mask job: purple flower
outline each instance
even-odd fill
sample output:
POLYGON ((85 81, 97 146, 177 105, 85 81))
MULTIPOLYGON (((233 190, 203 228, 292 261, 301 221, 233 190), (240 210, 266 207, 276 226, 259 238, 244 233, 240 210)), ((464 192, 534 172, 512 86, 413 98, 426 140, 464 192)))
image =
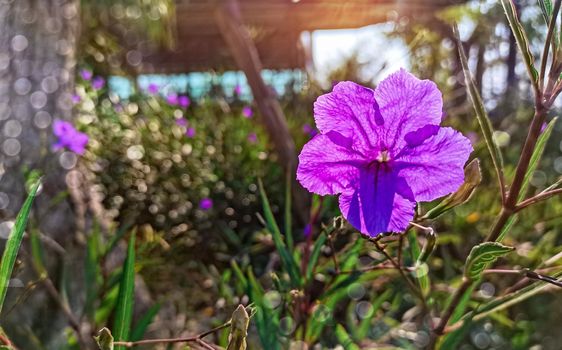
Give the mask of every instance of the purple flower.
POLYGON ((302 129, 304 133, 309 135, 310 137, 314 137, 318 132, 316 129, 309 124, 308 123, 303 125, 302 129))
POLYGON ((244 106, 242 109, 242 115, 247 118, 251 118, 253 115, 253 111, 251 107, 249 106, 244 106))
POLYGON ((206 211, 212 208, 213 207, 213 203, 212 199, 208 198, 203 198, 199 203, 199 208, 202 210, 206 211))
POLYGON ((304 236, 306 237, 310 236, 310 235, 312 231, 312 227, 310 223, 306 225, 303 231, 304 236))
POLYGON ((93 89, 98 90, 102 89, 105 85, 105 81, 103 77, 97 76, 92 81, 92 85, 93 89))
POLYGON ((73 93, 71 98, 73 103, 76 104, 80 103, 81 99, 80 95, 79 95, 75 93, 73 93))
POLYGON ((241 94, 241 86, 238 84, 234 87, 233 92, 235 96, 240 96, 241 94))
POLYGON ((81 69, 80 72, 81 78, 86 81, 88 81, 92 78, 93 74, 90 70, 85 69, 81 69))
POLYGON ((300 154, 297 178, 303 186, 312 192, 322 195, 339 195, 340 211, 349 222, 363 233, 373 237, 385 232, 403 232, 413 218, 415 203, 421 201, 430 201, 455 191, 464 181, 463 167, 472 151, 470 141, 454 129, 440 126, 442 114, 442 100, 441 93, 433 82, 419 79, 402 69, 383 80, 375 91, 351 82, 339 82, 330 93, 320 96, 314 104, 315 121, 320 133, 307 143, 300 154))
POLYGON ((183 117, 175 120, 176 125, 186 127, 188 125, 188 121, 184 118, 183 117))
POLYGON ((196 132, 195 128, 191 127, 190 127, 188 128, 187 129, 185 134, 188 138, 192 138, 194 137, 196 132))
POLYGON ((148 93, 154 95, 158 94, 159 90, 159 86, 158 85, 154 83, 150 83, 147 88, 148 93))
POLYGON ((185 96, 179 96, 178 99, 178 103, 180 107, 186 108, 190 105, 190 101, 189 97, 185 96))
POLYGON ((64 148, 68 149, 73 152, 77 154, 82 155, 89 140, 89 138, 87 134, 77 131, 71 123, 56 119, 53 124, 53 132, 55 136, 57 136, 58 140, 53 146, 54 149, 57 150, 64 148))
POLYGON ((171 94, 166 97, 166 99, 167 103, 171 105, 178 105, 178 95, 174 93, 171 94))
POLYGON ((251 143, 255 143, 253 144, 257 143, 258 139, 257 140, 257 135, 254 133, 250 133, 247 138, 247 140, 251 143))
POLYGON ((542 134, 547 127, 547 123, 546 122, 542 122, 544 123, 541 125, 540 133, 542 134))

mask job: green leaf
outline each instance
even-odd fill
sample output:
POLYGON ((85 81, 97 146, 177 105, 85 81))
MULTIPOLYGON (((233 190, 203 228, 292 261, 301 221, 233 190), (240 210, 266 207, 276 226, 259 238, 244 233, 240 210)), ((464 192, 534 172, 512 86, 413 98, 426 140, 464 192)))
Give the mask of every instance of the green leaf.
POLYGON ((41 182, 37 181, 31 188, 28 196, 16 218, 15 223, 9 235, 2 257, 0 264, 0 311, 1 311, 8 290, 10 278, 12 274, 14 266, 22 240, 24 235, 27 222, 29 216, 33 201, 36 195, 41 182))
POLYGON ((97 280, 98 276, 98 237, 95 230, 87 239, 86 248, 85 271, 85 279, 86 297, 84 309, 87 316, 91 319, 94 317, 94 304, 97 296, 98 286, 97 280))
POLYGON ((286 184, 285 197, 285 211, 284 215, 285 219, 285 235, 289 251, 292 251, 294 246, 292 232, 292 198, 291 194, 292 188, 292 177, 290 172, 287 172, 286 184))
POLYGON ((130 340, 133 341, 137 341, 142 339, 148 327, 152 322, 154 318, 160 310, 161 305, 158 303, 148 309, 146 312, 136 324, 131 333, 130 340))
POLYGON ((351 337, 347 332, 345 328, 340 324, 339 323, 336 327, 335 332, 336 338, 338 339, 338 343, 343 346, 344 349, 349 350, 359 350, 360 348, 353 341, 351 337))
MULTIPOLYGON (((324 232, 318 236, 314 244, 314 245, 306 271, 306 280, 309 281, 312 279, 312 275, 314 271, 314 269, 318 261, 319 256, 321 252, 321 249, 325 242, 326 242, 327 236, 325 232, 324 232)), ((334 253, 336 252, 331 252, 334 253)))
POLYGON ((538 139, 534 150, 531 157, 527 171, 526 171, 522 186, 518 197, 518 201, 524 200, 531 179, 535 172, 538 166, 543 153, 545 149, 547 143, 552 133, 555 124, 558 118, 554 117, 550 122, 545 129, 540 135, 538 139))
POLYGON ((31 230, 30 239, 32 257, 32 261, 35 269, 42 278, 47 276, 47 271, 44 264, 44 253, 42 245, 40 240, 38 230, 31 230))
POLYGON ((458 32, 458 28, 454 25, 454 31, 459 49, 459 54, 469 95, 471 99, 474 109, 488 149, 491 156, 494 167, 499 178, 503 178, 503 158, 500 150, 493 138, 493 129, 489 118, 478 90, 468 67, 468 62, 458 32))
POLYGON ((284 269, 289 275, 294 286, 299 286, 301 283, 298 267, 293 257, 289 252, 284 242, 279 228, 276 222, 268 199, 264 190, 262 180, 258 181, 265 219, 268 229, 272 235, 273 240, 280 257, 284 269))
POLYGON ((509 0, 501 0, 502 5, 512 31, 523 57, 523 60, 526 66, 532 84, 535 91, 539 91, 538 80, 538 73, 534 65, 534 58, 530 48, 529 42, 525 32, 517 14, 514 2, 509 0))
POLYGON ((464 175, 465 177, 464 182, 456 192, 450 195, 429 211, 421 219, 434 219, 449 210, 463 204, 468 201, 473 192, 480 183, 482 178, 478 159, 474 159, 464 168, 464 175))
MULTIPOLYGON (((130 332, 133 308, 134 295, 135 263, 135 238, 136 230, 132 231, 128 247, 127 256, 125 260, 119 289, 114 322, 115 339, 121 341, 128 341, 130 332)), ((121 346, 118 346, 117 349, 125 349, 121 346)))
MULTIPOLYGON (((419 271, 414 271, 414 275, 418 281, 421 290, 424 295, 427 295, 431 288, 429 276, 427 269, 427 265, 417 265, 416 263, 416 267, 419 268, 419 271)), ((407 236, 411 257, 413 261, 417 262, 421 256, 421 251, 417 237, 416 233, 412 230, 408 230, 407 236)))
POLYGON ((364 339, 368 336, 368 332, 371 328, 371 323, 373 319, 376 315, 382 304, 390 298, 393 292, 391 289, 386 289, 385 291, 373 300, 371 304, 373 309, 373 311, 371 315, 363 319, 359 325, 357 329, 357 339, 364 339))
MULTIPOLYGON (((475 321, 479 321, 487 317, 496 312, 504 310, 540 293, 546 288, 550 286, 548 283, 540 281, 523 288, 515 292, 494 299, 480 306, 477 311, 469 313, 461 319, 466 322, 467 320, 472 319, 475 321)), ((559 279, 562 275, 562 271, 555 273, 552 277, 559 279)))
POLYGON ((94 336, 94 338, 99 347, 100 350, 113 350, 114 348, 114 339, 109 329, 108 329, 104 327, 99 331, 98 336, 94 336))
POLYGON ((464 275, 471 280, 477 280, 485 268, 490 264, 494 262, 499 258, 514 250, 515 248, 506 246, 497 242, 485 242, 473 247, 467 259, 464 275))
POLYGON ((541 11, 546 24, 548 26, 550 22, 550 18, 552 14, 553 9, 552 2, 549 0, 538 0, 539 7, 541 8, 541 11))

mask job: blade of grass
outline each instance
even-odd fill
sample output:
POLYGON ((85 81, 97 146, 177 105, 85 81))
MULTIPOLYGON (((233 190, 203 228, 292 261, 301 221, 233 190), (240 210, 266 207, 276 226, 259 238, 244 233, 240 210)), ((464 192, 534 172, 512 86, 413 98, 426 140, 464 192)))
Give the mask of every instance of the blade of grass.
POLYGON ((522 25, 518 17, 514 2, 509 0, 501 0, 501 2, 510 26, 523 57, 524 62, 526 67, 536 96, 539 94, 538 73, 534 65, 534 58, 530 50, 529 42, 522 25))
POLYGON ((287 172, 286 180, 285 203, 285 235, 287 244, 289 251, 293 251, 294 246, 292 232, 292 199, 291 195, 292 187, 291 189, 292 180, 291 173, 287 172))
POLYGON ((502 194, 502 201, 506 198, 505 193, 505 183, 503 169, 503 160, 501 152, 499 148, 493 139, 493 129, 489 118, 478 90, 470 72, 468 65, 468 61, 459 35, 457 25, 453 28, 459 50, 459 55, 465 78, 465 82, 481 129, 493 163, 498 179, 502 194))
POLYGON ((142 317, 137 323, 133 329, 130 337, 131 341, 137 341, 142 339, 148 327, 152 322, 159 311, 161 306, 159 302, 148 309, 142 317))
POLYGON ((547 126, 538 139, 534 150, 532 154, 528 169, 525 174, 522 186, 518 197, 518 201, 524 200, 531 179, 538 166, 543 153, 545 149, 547 143, 551 135, 555 124, 558 118, 555 116, 547 126))
POLYGON ((263 209, 266 222, 268 229, 272 235, 274 243, 279 253, 283 267, 289 275, 294 286, 299 286, 301 283, 301 278, 298 267, 293 257, 289 252, 284 242, 279 228, 276 222, 261 180, 258 181, 260 194, 262 201, 263 209))
MULTIPOLYGON (((135 263, 135 238, 136 230, 133 230, 129 242, 127 254, 124 264, 117 302, 114 323, 114 336, 117 341, 128 341, 130 332, 132 316, 134 295, 135 263)), ((116 350, 123 349, 125 348, 119 345, 116 350)))
POLYGON ((32 205, 34 199, 36 195, 41 182, 37 181, 31 188, 31 190, 20 211, 17 216, 15 223, 9 235, 2 257, 0 264, 0 310, 1 312, 5 299, 10 279, 18 253, 25 231, 26 226, 32 205))

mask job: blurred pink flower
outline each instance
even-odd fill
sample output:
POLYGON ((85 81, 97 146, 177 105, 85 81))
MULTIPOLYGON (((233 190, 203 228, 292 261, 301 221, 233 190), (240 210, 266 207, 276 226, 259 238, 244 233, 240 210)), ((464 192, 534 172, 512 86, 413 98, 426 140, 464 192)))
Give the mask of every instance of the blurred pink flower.
POLYGON ((178 102, 179 106, 184 107, 182 108, 187 108, 190 104, 190 100, 188 96, 179 96, 178 98, 178 102))
POLYGON ((208 198, 203 198, 200 202, 199 204, 199 208, 202 210, 206 211, 212 208, 213 207, 213 203, 212 199, 208 198))
POLYGON ((80 70, 80 75, 82 79, 88 81, 92 78, 93 74, 90 70, 85 69, 81 69, 83 70, 80 70))
POLYGON ((188 121, 185 118, 181 117, 183 118, 179 118, 175 120, 176 125, 185 127, 186 126, 188 125, 188 121))
POLYGON ((196 132, 195 128, 191 127, 190 127, 188 128, 187 129, 185 135, 189 138, 193 138, 195 136, 196 132))
POLYGON ((92 86, 95 90, 99 90, 103 88, 105 85, 105 80, 103 77, 97 76, 92 81, 92 86))
POLYGON ((166 97, 166 99, 167 103, 171 105, 178 105, 178 95, 174 93, 170 94, 166 97))
POLYGON ((258 139, 257 140, 257 135, 254 133, 250 133, 247 138, 247 140, 251 143, 257 143, 258 139))
POLYGON ((158 94, 159 90, 159 86, 158 85, 154 83, 150 83, 147 88, 148 93, 149 93, 153 95, 158 94))
POLYGON ((244 106, 242 110, 242 115, 247 118, 251 118, 253 115, 253 111, 251 107, 249 106, 244 106))

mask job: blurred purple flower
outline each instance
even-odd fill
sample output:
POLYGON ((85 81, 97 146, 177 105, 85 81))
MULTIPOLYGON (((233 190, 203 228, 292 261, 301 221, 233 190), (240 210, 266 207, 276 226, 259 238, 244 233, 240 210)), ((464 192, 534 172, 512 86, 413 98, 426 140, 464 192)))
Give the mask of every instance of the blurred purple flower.
POLYGON ((212 199, 208 198, 203 198, 200 202, 199 204, 199 208, 202 210, 206 211, 212 208, 213 207, 213 203, 212 199))
POLYGON ((93 89, 98 90, 102 89, 105 85, 105 80, 103 77, 97 76, 92 80, 92 85, 93 89))
POLYGON ((190 100, 188 96, 179 96, 178 98, 178 102, 179 106, 184 107, 182 108, 187 108, 190 104, 190 100))
POLYGON ((78 94, 74 93, 71 98, 73 103, 76 104, 80 103, 81 99, 81 98, 78 94))
POLYGON ((175 120, 176 125, 180 126, 185 127, 189 124, 188 123, 187 119, 186 119, 182 117, 183 118, 179 118, 175 120))
POLYGON ((148 93, 154 95, 158 94, 159 90, 159 86, 158 85, 154 83, 150 83, 147 88, 148 93))
POLYGON ((174 93, 170 94, 166 97, 166 99, 167 103, 174 106, 177 105, 178 105, 178 95, 174 93))
POLYGON ((544 123, 541 125, 540 133, 542 134, 547 127, 548 124, 546 122, 542 122, 544 123))
POLYGON ((420 80, 402 69, 386 78, 373 90, 351 82, 339 82, 330 93, 320 96, 314 104, 314 113, 316 125, 320 132, 305 145, 299 157, 297 177, 301 184, 310 191, 322 195, 340 194, 339 201, 341 213, 350 223, 364 234, 374 237, 384 232, 403 232, 413 218, 416 202, 433 200, 457 190, 464 180, 463 166, 472 152, 470 141, 454 129, 440 126, 442 115, 442 95, 434 83, 428 80, 420 80))
POLYGON ((303 231, 303 233, 305 238, 309 237, 312 232, 312 226, 309 222, 305 227, 303 231))
POLYGON ((189 138, 193 138, 195 136, 196 132, 195 128, 191 127, 190 127, 188 128, 187 129, 185 135, 189 138))
POLYGON ((249 106, 244 106, 242 109, 242 115, 247 118, 251 118, 253 115, 253 111, 251 107, 249 106))
POLYGON ((250 133, 247 138, 247 140, 251 143, 257 143, 258 139, 257 140, 257 135, 254 133, 250 133))
POLYGON ((92 78, 93 74, 90 70, 85 69, 81 69, 80 71, 80 75, 82 79, 88 81, 92 78))
POLYGON ((235 96, 240 96, 241 92, 241 86, 238 84, 234 87, 233 92, 235 96))
POLYGON ((302 129, 304 133, 309 135, 310 137, 314 137, 318 132, 316 129, 309 124, 308 123, 303 125, 302 129))
POLYGON ((53 146, 54 149, 57 150, 65 148, 77 154, 82 155, 89 140, 89 138, 87 134, 80 132, 74 128, 74 126, 69 122, 57 119, 53 123, 53 134, 59 139, 53 146))

